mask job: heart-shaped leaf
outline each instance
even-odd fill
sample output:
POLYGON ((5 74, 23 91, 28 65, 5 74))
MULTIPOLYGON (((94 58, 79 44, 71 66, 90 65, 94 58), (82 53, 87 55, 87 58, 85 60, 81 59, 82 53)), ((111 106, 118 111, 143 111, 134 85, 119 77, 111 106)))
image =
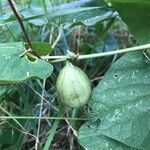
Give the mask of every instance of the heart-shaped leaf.
POLYGON ((101 122, 99 126, 97 126, 97 132, 102 134, 104 136, 114 139, 123 143, 129 146, 139 149, 149 150, 150 148, 150 117, 150 63, 148 59, 144 56, 142 52, 132 52, 125 55, 113 64, 106 74, 102 80, 95 89, 91 100, 89 104, 92 109, 93 113, 93 118, 101 119, 101 122))
POLYGON ((93 122, 91 123, 88 122, 84 124, 80 129, 78 136, 79 143, 84 147, 88 149, 86 150, 112 150, 110 149, 115 150, 128 150, 131 148, 126 145, 115 140, 107 137, 101 134, 100 130, 98 130, 98 126, 94 123, 93 122))
POLYGON ((53 70, 53 66, 50 64, 42 60, 38 59, 37 59, 34 61, 33 62, 28 59, 27 56, 21 57, 19 56, 25 51, 25 47, 23 43, 22 42, 19 42, 15 43, 1 43, 0 46, 0 83, 2 84, 7 83, 14 83, 23 81, 29 79, 34 78, 38 78, 42 79, 47 78, 51 74, 53 70))

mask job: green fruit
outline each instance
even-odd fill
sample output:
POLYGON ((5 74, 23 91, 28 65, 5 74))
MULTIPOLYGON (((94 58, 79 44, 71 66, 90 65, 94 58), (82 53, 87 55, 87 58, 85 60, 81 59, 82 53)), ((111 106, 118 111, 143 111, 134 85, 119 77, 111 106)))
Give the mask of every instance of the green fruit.
POLYGON ((86 104, 90 98, 91 94, 91 85, 90 81, 85 73, 79 68, 75 66, 71 63, 67 61, 67 62, 64 68, 60 71, 56 84, 56 89, 59 97, 61 101, 61 102, 70 107, 77 108, 82 106, 86 104))

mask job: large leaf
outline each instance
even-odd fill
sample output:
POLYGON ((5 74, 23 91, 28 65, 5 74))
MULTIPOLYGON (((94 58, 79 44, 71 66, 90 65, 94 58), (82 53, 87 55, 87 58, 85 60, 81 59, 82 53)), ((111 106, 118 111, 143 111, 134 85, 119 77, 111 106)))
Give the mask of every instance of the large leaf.
MULTIPOLYGON (((109 18, 114 18, 115 16, 115 15, 111 9, 102 1, 104 0, 84 0, 80 1, 76 1, 65 4, 46 9, 48 10, 48 14, 44 14, 43 9, 41 9, 41 13, 37 16, 37 12, 36 15, 32 15, 35 10, 36 12, 37 10, 38 9, 33 7, 32 10, 30 8, 30 10, 32 13, 29 13, 29 10, 27 10, 22 12, 22 14, 25 18, 25 20, 28 20, 32 18, 35 20, 36 19, 43 18, 44 16, 50 19, 52 23, 53 22, 54 22, 58 24, 65 24, 65 26, 66 28, 73 24, 77 24, 81 23, 87 25, 92 25, 99 21, 101 21, 109 18), (28 17, 27 15, 28 13, 28 17)), ((31 22, 33 23, 32 20, 31 22)), ((38 10, 40 10, 39 8, 38 10)))
POLYGON ((101 118, 101 124, 97 127, 97 131, 106 136, 107 137, 114 139, 123 143, 129 146, 134 147, 140 149, 149 150, 150 148, 150 117, 150 62, 145 57, 142 52, 132 52, 125 55, 113 64, 106 74, 103 79, 94 90, 92 98, 89 105, 91 106, 93 113, 93 118, 101 118))
POLYGON ((117 141, 102 135, 100 130, 98 130, 98 126, 96 124, 92 123, 93 124, 89 123, 84 124, 80 129, 80 133, 79 131, 78 137, 79 143, 84 147, 88 149, 86 150, 112 150, 110 149, 115 150, 131 150, 129 149, 131 148, 126 145, 117 141))
MULTIPOLYGON (((20 12, 23 17, 24 20, 28 20, 31 23, 35 25, 43 25, 49 22, 48 21, 49 19, 50 23, 54 23, 58 25, 63 24, 65 25, 65 29, 66 28, 72 25, 83 24, 89 26, 94 24, 99 21, 107 20, 115 17, 117 15, 113 11, 107 4, 102 1, 104 0, 83 0, 81 1, 76 1, 64 4, 57 6, 51 7, 47 7, 47 15, 44 11, 42 7, 33 6, 29 8, 26 8, 21 11, 20 12)), ((1 15, 0 25, 2 25, 13 22, 14 20, 13 14, 11 17, 10 12, 8 15, 6 14, 1 15)))
POLYGON ((52 65, 39 59, 37 59, 33 62, 28 60, 26 56, 22 57, 19 57, 25 50, 24 44, 20 42, 18 43, 1 43, 0 46, 0 83, 12 83, 19 82, 32 78, 42 78, 40 79, 46 78, 50 75, 53 69, 52 65))
POLYGON ((143 43, 147 43, 150 42, 150 8, 150 0, 110 0, 114 6, 121 16, 121 17, 129 27, 132 33, 138 41, 139 42, 143 43))

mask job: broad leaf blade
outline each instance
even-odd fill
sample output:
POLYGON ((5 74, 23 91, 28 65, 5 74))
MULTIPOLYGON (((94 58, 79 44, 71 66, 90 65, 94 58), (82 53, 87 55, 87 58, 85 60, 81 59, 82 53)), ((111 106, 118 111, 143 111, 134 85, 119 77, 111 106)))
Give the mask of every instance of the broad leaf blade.
MULTIPOLYGON (((66 27, 65 28, 71 27, 69 26, 73 25, 84 24, 84 25, 89 26, 94 25, 96 22, 110 19, 114 18, 116 15, 112 9, 102 0, 83 0, 81 1, 76 1, 64 4, 57 6, 51 7, 47 7, 47 15, 44 11, 42 7, 33 6, 29 8, 25 8, 21 11, 20 12, 23 17, 23 20, 28 21, 33 24, 39 26, 43 25, 48 23, 48 19, 50 22, 51 23, 59 25, 62 24, 66 27)), ((0 21, 0 25, 3 25, 15 21, 14 18, 12 20, 10 14, 8 13, 9 14, 5 14, 1 15, 2 19, 0 21), (5 16, 9 16, 10 17, 5 17, 5 16)))
POLYGON ((54 13, 52 14, 55 19, 60 23, 58 24, 64 24, 66 29, 72 25, 85 24, 83 25, 89 26, 94 25, 96 22, 101 21, 108 19, 114 18, 115 16, 112 9, 105 3, 101 0, 85 0, 81 1, 76 1, 61 5, 62 6, 56 6, 58 7, 54 8, 54 13))
POLYGON ((24 44, 21 42, 17 42, 19 43, 6 43, 0 44, 0 73, 1 71, 0 78, 0 83, 14 83, 19 82, 32 78, 42 78, 40 79, 46 78, 50 75, 53 69, 52 65, 39 59, 37 59, 33 62, 29 61, 26 56, 22 57, 19 57, 25 50, 24 44))
POLYGON ((80 128, 78 136, 79 143, 88 150, 112 150, 110 149, 115 150, 130 150, 130 147, 129 147, 124 144, 112 139, 102 135, 100 130, 99 129, 97 125, 94 125, 94 123, 90 124, 92 123, 87 123, 85 124, 80 128))
POLYGON ((119 13, 124 22, 128 25, 130 30, 137 40, 137 41, 142 43, 146 43, 150 42, 150 7, 150 1, 148 0, 110 0, 110 1, 119 13))
POLYGON ((0 26, 4 26, 3 25, 11 23, 16 21, 18 19, 15 17, 16 16, 11 13, 7 13, 5 14, 0 14, 0 26))
POLYGON ((150 117, 150 90, 149 92, 150 84, 150 62, 144 56, 142 52, 132 52, 134 53, 129 53, 125 55, 120 59, 112 65, 112 66, 106 74, 103 79, 99 84, 94 91, 92 101, 91 99, 90 105, 94 113, 97 117, 102 118, 102 121, 99 127, 99 129, 103 135, 117 140, 130 146, 135 148, 149 150, 150 148, 150 117))

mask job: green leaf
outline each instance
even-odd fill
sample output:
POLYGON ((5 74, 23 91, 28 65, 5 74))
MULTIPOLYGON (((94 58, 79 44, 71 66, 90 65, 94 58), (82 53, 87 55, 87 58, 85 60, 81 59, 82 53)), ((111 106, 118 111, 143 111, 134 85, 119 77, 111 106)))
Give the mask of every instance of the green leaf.
POLYGON ((146 43, 150 42, 150 29, 149 31, 150 23, 150 1, 148 0, 110 0, 110 1, 119 13, 124 22, 128 25, 130 30, 137 40, 137 41, 142 43, 146 43))
POLYGON ((79 143, 84 147, 88 149, 86 150, 130 150, 130 147, 129 147, 124 144, 112 139, 102 135, 100 130, 99 130, 97 125, 96 124, 92 122, 93 123, 86 122, 88 123, 86 123, 80 128, 78 136, 79 143))
MULTIPOLYGON (((78 24, 89 26, 93 25, 98 22, 114 18, 116 17, 116 13, 102 0, 87 0, 85 1, 76 1, 68 3, 53 7, 47 6, 47 15, 44 11, 42 7, 38 6, 32 6, 29 8, 25 8, 20 11, 20 15, 21 14, 24 21, 28 21, 28 22, 37 26, 41 26, 46 24, 48 23, 48 19, 52 24, 56 24, 58 25, 63 24, 65 28, 67 28, 73 25, 80 25, 78 24)), ((12 23, 17 20, 14 16, 14 15, 10 13, 8 13, 0 15, 1 17, 0 22, 0 26, 10 23, 12 23)))
POLYGON ((0 83, 14 83, 19 82, 32 78, 41 78, 39 79, 47 78, 52 73, 53 69, 52 65, 48 63, 43 61, 44 60, 37 59, 33 62, 29 60, 28 60, 27 56, 21 57, 19 56, 25 51, 25 47, 23 43, 21 42, 17 42, 15 43, 1 43, 0 46, 0 83))
POLYGON ((93 111, 95 116, 102 119, 100 126, 96 129, 101 131, 99 132, 106 136, 119 141, 126 144, 126 145, 140 149, 149 150, 150 148, 150 117, 150 94, 149 90, 150 86, 150 62, 145 57, 142 52, 133 52, 125 55, 113 64, 106 74, 103 79, 94 90, 92 98, 89 105, 90 105, 93 111))
POLYGON ((49 43, 36 41, 37 42, 32 42, 32 46, 33 46, 35 52, 40 56, 46 55, 52 52, 53 49, 52 48, 50 44, 49 43))
MULTIPOLYGON (((57 6, 51 7, 47 7, 47 15, 44 11, 42 7, 32 6, 29 8, 25 8, 21 11, 20 12, 23 17, 23 20, 28 21, 33 24, 39 26, 49 23, 48 22, 49 19, 50 23, 59 25, 62 24, 67 28, 71 26, 72 25, 85 24, 83 25, 89 26, 93 25, 97 22, 110 19, 115 17, 116 15, 112 9, 105 3, 101 0, 88 0, 84 1, 76 1, 64 4, 57 6)), ((8 12, 8 15, 6 14, 1 15, 2 19, 0 21, 0 25, 3 25, 14 21, 14 17, 13 19, 10 19, 10 14, 8 12), (9 16, 9 17, 5 17, 5 16, 9 16)))
POLYGON ((68 13, 64 14, 63 16, 59 15, 60 16, 59 18, 60 22, 65 24, 65 28, 67 28, 72 25, 77 25, 82 24, 88 26, 94 25, 96 23, 100 21, 111 19, 115 17, 115 15, 112 9, 105 3, 101 0, 89 0, 85 1, 80 1, 82 2, 77 1, 73 2, 63 5, 62 10, 59 11, 68 11, 68 13), (74 12, 72 11, 77 10, 78 11, 74 12), (73 12, 71 14, 70 11, 71 11, 73 12))
POLYGON ((4 26, 3 25, 11 23, 17 20, 17 19, 14 14, 13 14, 9 12, 9 13, 4 14, 0 14, 0 26, 4 26))

